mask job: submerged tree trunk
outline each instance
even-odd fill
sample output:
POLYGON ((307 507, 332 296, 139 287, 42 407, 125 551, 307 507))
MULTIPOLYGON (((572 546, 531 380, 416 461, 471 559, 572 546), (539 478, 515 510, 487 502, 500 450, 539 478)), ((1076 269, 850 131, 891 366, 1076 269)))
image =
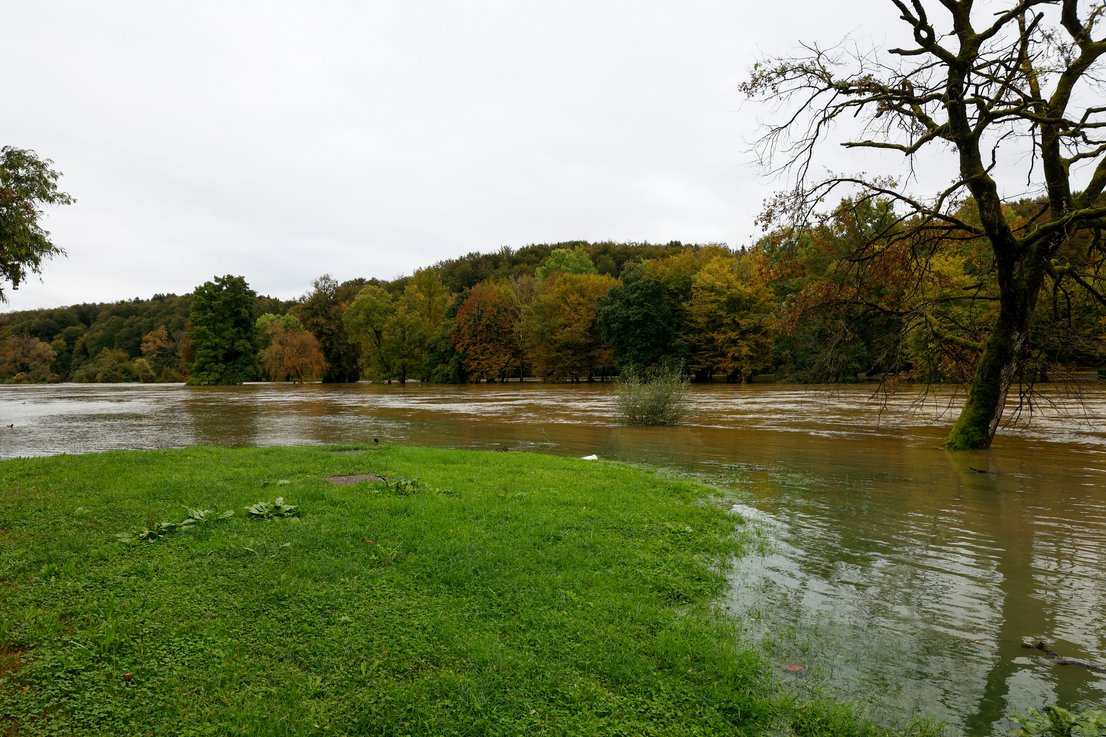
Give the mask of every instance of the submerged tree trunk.
POLYGON ((1020 374, 1025 361, 1026 337, 1025 325, 1018 326, 1001 314, 988 340, 978 364, 964 405, 957 420, 945 442, 945 447, 954 450, 986 449, 990 447, 1003 413, 1008 393, 1014 378, 1020 374))
POLYGON ((944 445, 946 449, 957 450, 985 449, 990 447, 1003 414, 1009 390, 1015 380, 1021 380, 1029 353, 1032 316, 1043 281, 1044 268, 1039 259, 1020 259, 1012 264, 999 256, 1000 311, 977 365, 965 404, 944 445))

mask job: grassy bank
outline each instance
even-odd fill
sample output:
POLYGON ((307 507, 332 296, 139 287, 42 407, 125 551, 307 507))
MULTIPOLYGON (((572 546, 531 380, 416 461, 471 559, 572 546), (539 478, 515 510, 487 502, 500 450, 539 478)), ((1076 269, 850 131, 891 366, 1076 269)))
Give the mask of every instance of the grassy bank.
POLYGON ((470 734, 885 734, 831 704, 798 704, 779 694, 761 657, 741 648, 732 625, 711 606, 725 584, 717 565, 740 548, 740 521, 708 503, 708 488, 627 466, 512 453, 483 453, 388 447, 361 449, 197 449, 5 461, 0 467, 0 734, 211 734, 470 734), (152 542, 115 539, 186 518, 186 508, 235 511, 235 516, 171 530, 152 542), (244 507, 281 496, 301 515, 253 520, 244 507), (366 473, 388 478, 339 487, 326 477, 366 473))

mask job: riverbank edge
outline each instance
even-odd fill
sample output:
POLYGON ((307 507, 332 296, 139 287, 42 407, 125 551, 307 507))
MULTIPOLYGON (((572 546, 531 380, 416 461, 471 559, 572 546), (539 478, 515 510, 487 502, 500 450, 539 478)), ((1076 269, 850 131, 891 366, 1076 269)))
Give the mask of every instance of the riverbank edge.
POLYGON ((237 449, 203 447, 0 461, 0 709, 0 733, 261 734, 734 734, 856 735, 936 733, 920 723, 893 730, 866 723, 854 708, 824 700, 801 703, 783 693, 763 658, 740 643, 738 626, 715 605, 726 586, 722 563, 742 550, 741 520, 707 501, 719 491, 700 483, 638 466, 529 454, 352 445, 237 449), (281 497, 296 516, 251 519, 245 507, 281 497), (328 479, 366 474, 378 477, 342 486, 328 479))

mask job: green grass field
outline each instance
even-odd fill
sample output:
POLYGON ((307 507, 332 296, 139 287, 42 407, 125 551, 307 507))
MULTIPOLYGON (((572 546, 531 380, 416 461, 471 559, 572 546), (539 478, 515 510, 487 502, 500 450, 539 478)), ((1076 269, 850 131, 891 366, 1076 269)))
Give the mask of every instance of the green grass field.
POLYGON ((713 489, 653 470, 537 455, 385 447, 379 448, 192 449, 0 461, 0 735, 523 735, 888 734, 832 702, 800 703, 783 694, 763 657, 741 646, 735 625, 715 609, 725 559, 741 553, 742 521, 708 502, 713 489), (300 516, 252 519, 245 507, 281 496, 300 516), (215 510, 214 519, 156 536, 157 524, 188 518, 187 508, 215 510), (338 487, 327 476, 374 473, 388 479, 338 487), (147 528, 154 541, 136 539, 147 528))

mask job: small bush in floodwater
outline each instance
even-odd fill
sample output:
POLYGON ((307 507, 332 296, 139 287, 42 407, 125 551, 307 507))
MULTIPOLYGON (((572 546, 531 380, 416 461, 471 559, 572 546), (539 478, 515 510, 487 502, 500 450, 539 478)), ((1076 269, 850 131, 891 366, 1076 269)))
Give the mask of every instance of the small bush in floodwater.
POLYGON ((625 424, 644 426, 677 424, 687 415, 688 403, 687 398, 688 382, 680 364, 666 364, 644 371, 631 367, 624 369, 619 379, 618 411, 625 424))

